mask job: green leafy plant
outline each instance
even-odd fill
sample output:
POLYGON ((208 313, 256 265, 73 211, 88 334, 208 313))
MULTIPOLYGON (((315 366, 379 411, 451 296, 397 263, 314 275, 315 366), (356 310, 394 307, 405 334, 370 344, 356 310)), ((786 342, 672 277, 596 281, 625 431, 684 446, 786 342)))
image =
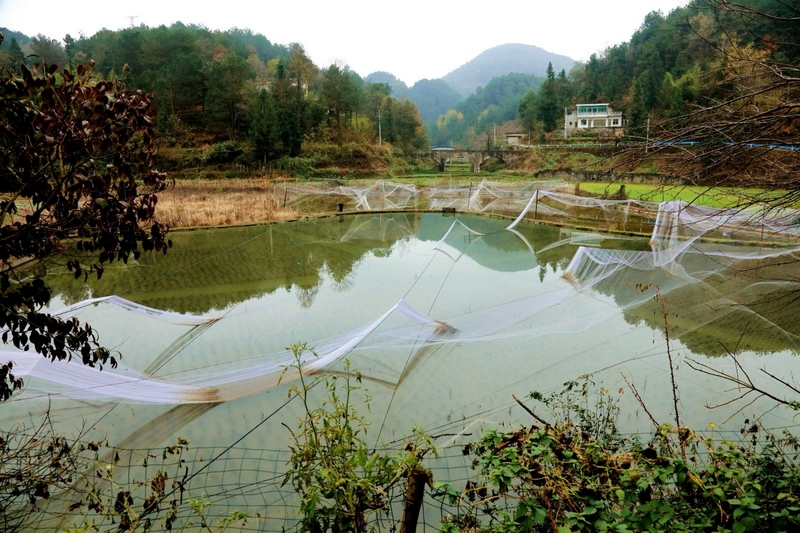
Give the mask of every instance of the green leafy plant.
POLYGON ((538 424, 506 432, 490 430, 468 447, 476 474, 461 491, 449 486, 440 486, 439 496, 457 507, 457 512, 443 521, 443 531, 469 531, 506 532, 527 531, 655 531, 786 531, 800 528, 800 472, 797 468, 798 439, 786 433, 779 437, 764 431, 758 424, 747 421, 741 432, 745 437, 739 443, 696 434, 686 427, 675 428, 670 424, 660 424, 646 445, 635 436, 621 435, 616 426, 616 397, 603 388, 596 399, 591 398, 592 383, 587 378, 578 383, 567 383, 563 391, 547 397, 534 393, 549 411, 548 421, 524 405, 538 424))
POLYGON ((375 529, 370 523, 370 515, 378 514, 392 521, 393 513, 391 505, 392 491, 401 486, 411 474, 422 470, 421 461, 427 450, 434 450, 432 440, 416 428, 414 438, 402 452, 387 453, 370 449, 365 439, 368 425, 363 415, 358 414, 354 404, 354 395, 359 394, 369 409, 369 398, 361 385, 361 374, 351 369, 349 360, 345 360, 344 372, 340 375, 329 375, 311 379, 303 370, 302 354, 310 350, 306 344, 297 344, 290 347, 295 357, 295 367, 299 372, 299 379, 290 387, 290 395, 294 395, 302 401, 305 414, 296 432, 289 427, 292 437, 290 467, 283 484, 290 483, 300 497, 301 531, 316 532, 360 532, 375 529), (327 395, 317 407, 312 404, 312 390, 319 385, 324 386, 327 395))
POLYGON ((211 146, 205 155, 206 162, 213 164, 222 164, 232 162, 243 153, 243 149, 234 141, 226 141, 224 142, 215 144, 211 146))
POLYGON ((192 528, 196 526, 201 530, 211 533, 224 533, 233 524, 239 522, 242 527, 246 526, 250 517, 248 514, 240 511, 235 511, 229 515, 221 518, 217 521, 216 526, 212 526, 212 522, 207 516, 207 508, 211 505, 205 494, 200 498, 193 498, 188 500, 193 515, 200 521, 196 524, 190 519, 186 520, 183 525, 184 528, 192 528))
POLYGON ((169 531, 176 529, 197 530, 221 533, 237 526, 245 527, 250 518, 247 514, 237 511, 213 521, 206 515, 209 504, 207 498, 188 498, 185 486, 189 473, 183 460, 189 444, 183 438, 155 453, 149 453, 129 462, 105 441, 95 442, 80 438, 67 438, 56 433, 46 417, 38 426, 16 426, 7 431, 0 430, 0 531, 9 532, 48 529, 78 533, 115 530, 132 532, 169 531))

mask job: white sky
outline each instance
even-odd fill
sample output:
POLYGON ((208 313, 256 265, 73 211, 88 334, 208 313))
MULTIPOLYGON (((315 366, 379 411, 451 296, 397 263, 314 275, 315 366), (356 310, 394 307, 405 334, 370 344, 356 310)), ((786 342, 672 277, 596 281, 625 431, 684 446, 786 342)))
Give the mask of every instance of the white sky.
POLYGON ((345 64, 363 76, 378 70, 391 72, 409 85, 422 78, 440 78, 487 49, 505 43, 531 44, 581 61, 609 46, 628 40, 649 11, 660 10, 665 14, 689 0, 527 0, 503 2, 480 1, 402 0, 393 4, 363 0, 224 0, 219 2, 198 0, 139 0, 132 2, 110 0, 0 0, 0 25, 32 36, 40 33, 59 40, 68 33, 75 37, 82 33, 88 37, 103 28, 114 30, 130 25, 129 16, 136 16, 135 23, 152 27, 177 21, 202 25, 211 29, 247 28, 264 35, 273 43, 300 42, 317 66, 325 67, 335 61, 345 64))

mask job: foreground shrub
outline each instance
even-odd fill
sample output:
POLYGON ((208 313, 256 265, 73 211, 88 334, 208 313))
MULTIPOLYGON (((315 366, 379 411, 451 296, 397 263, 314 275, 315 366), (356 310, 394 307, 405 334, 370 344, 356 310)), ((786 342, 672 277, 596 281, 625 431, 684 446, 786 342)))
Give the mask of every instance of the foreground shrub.
POLYGON ((443 520, 444 532, 476 531, 509 532, 516 531, 672 531, 791 531, 800 529, 800 472, 797 468, 798 440, 787 433, 779 437, 748 421, 742 431, 743 441, 734 442, 696 435, 688 428, 662 424, 645 445, 636 436, 621 435, 616 427, 617 403, 606 389, 590 402, 579 401, 589 397, 588 386, 569 383, 563 391, 547 398, 535 392, 532 396, 546 405, 553 421, 546 421, 530 410, 538 424, 508 432, 490 430, 464 451, 472 456, 476 474, 460 492, 447 485, 439 485, 440 495, 457 506, 458 512, 443 520))

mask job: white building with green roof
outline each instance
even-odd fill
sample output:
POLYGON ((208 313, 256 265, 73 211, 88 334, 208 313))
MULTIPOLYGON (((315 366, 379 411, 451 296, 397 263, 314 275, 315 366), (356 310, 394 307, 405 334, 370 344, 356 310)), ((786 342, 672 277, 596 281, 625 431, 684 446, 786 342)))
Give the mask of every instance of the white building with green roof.
POLYGON ((578 104, 574 107, 565 108, 564 125, 565 137, 574 134, 580 130, 595 129, 601 128, 606 130, 613 135, 622 135, 623 121, 622 112, 614 111, 608 103, 592 103, 590 104, 578 104))

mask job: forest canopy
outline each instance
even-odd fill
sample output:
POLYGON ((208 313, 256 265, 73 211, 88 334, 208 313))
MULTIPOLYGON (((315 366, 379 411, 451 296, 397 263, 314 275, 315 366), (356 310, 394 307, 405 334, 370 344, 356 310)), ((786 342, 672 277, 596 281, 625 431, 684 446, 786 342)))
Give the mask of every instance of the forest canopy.
POLYGON ((246 29, 219 31, 180 23, 150 28, 143 25, 117 31, 103 30, 89 37, 72 38, 69 34, 61 41, 38 35, 28 40, 21 34, 14 34, 6 45, 0 48, 0 67, 19 73, 23 63, 29 67, 40 64, 71 70, 90 61, 94 62, 94 75, 153 95, 159 138, 165 146, 190 146, 199 142, 235 141, 251 148, 245 152, 233 150, 234 157, 243 156, 246 162, 263 162, 285 156, 298 156, 303 141, 315 140, 340 144, 351 141, 389 142, 405 151, 427 143, 416 108, 393 98, 386 84, 366 82, 344 64, 322 69, 313 63, 301 45, 294 43, 286 46, 270 42, 266 37, 246 29))
MULTIPOLYGON (((648 121, 654 125, 669 120, 674 128, 683 117, 730 97, 744 80, 731 58, 738 54, 740 67, 758 59, 764 65, 782 65, 780 76, 797 77, 787 67, 798 64, 798 7, 784 0, 695 0, 668 13, 652 11, 627 41, 613 46, 566 71, 551 68, 541 76, 509 73, 495 78, 463 100, 442 80, 422 80, 409 90, 388 73, 379 73, 369 82, 341 63, 323 69, 313 63, 299 44, 281 45, 247 29, 220 31, 180 23, 152 28, 141 26, 115 31, 103 30, 90 37, 65 37, 60 41, 39 34, 31 38, 11 31, 0 50, 0 65, 15 68, 23 59, 29 66, 38 61, 70 67, 94 59, 98 75, 153 94, 157 112, 159 136, 165 145, 190 145, 199 142, 234 141, 249 146, 249 150, 227 150, 222 158, 252 163, 299 155, 302 142, 329 142, 341 146, 348 142, 390 143, 406 153, 433 144, 482 149, 494 130, 523 132, 533 142, 558 139, 563 126, 564 108, 581 103, 606 103, 623 114, 627 135, 633 140, 646 138, 648 121)), ((794 125, 786 124, 772 139, 783 143, 794 134, 794 125)))

